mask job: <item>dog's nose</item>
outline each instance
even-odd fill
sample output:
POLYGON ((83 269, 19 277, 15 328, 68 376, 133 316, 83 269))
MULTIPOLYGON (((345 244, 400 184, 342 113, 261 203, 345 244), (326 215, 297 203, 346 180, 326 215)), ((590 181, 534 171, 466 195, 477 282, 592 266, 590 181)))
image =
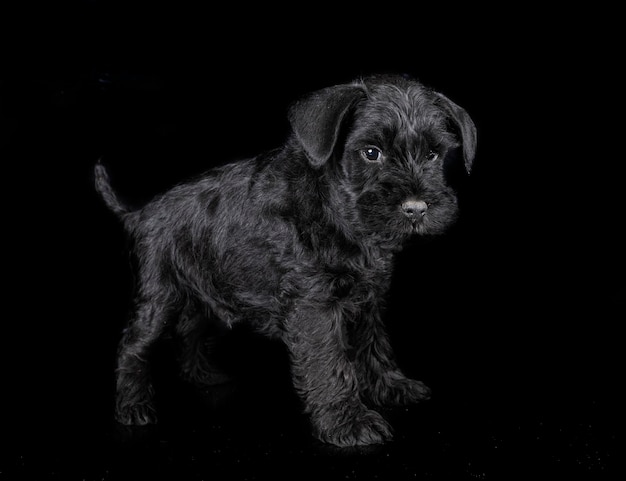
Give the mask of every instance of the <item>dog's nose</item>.
POLYGON ((425 202, 420 200, 407 200, 402 205, 402 209, 406 216, 410 218, 417 218, 422 217, 425 215, 429 205, 425 202))

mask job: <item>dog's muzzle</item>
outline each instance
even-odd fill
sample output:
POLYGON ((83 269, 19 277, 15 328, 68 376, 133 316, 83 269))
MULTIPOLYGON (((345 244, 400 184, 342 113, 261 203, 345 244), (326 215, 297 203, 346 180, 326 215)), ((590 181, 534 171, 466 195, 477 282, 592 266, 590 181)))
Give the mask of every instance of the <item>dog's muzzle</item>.
POLYGON ((425 233, 426 227, 424 222, 429 206, 425 201, 413 199, 409 199, 401 204, 401 209, 406 219, 409 223, 408 229, 411 234, 421 234, 425 233))
POLYGON ((402 203, 401 207, 403 212, 409 219, 413 221, 417 221, 426 215, 428 209, 428 205, 425 201, 419 200, 409 200, 402 203))

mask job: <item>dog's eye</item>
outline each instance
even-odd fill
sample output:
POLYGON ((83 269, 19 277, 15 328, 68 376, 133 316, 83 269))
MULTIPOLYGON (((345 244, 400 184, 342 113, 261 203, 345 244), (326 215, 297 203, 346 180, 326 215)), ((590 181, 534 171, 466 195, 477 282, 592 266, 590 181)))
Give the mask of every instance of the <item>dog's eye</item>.
POLYGON ((369 148, 361 149, 360 152, 361 156, 366 160, 371 162, 375 162, 381 160, 382 154, 382 153, 378 148, 372 147, 367 147, 369 148))
POLYGON ((437 152, 433 150, 429 150, 428 155, 427 153, 426 158, 428 161, 432 161, 436 160, 439 156, 438 152, 437 152))

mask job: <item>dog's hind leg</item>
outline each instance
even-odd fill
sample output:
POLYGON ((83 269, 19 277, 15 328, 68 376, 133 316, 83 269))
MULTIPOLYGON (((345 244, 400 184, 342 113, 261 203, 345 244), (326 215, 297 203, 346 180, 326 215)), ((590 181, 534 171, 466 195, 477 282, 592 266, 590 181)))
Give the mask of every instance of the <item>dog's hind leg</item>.
POLYGON ((181 376, 190 383, 200 387, 221 384, 229 381, 230 377, 213 365, 209 359, 216 342, 217 334, 211 333, 210 319, 199 311, 189 306, 183 310, 176 327, 177 334, 179 338, 181 351, 179 357, 181 376))
POLYGON ((156 303, 150 300, 138 300, 135 316, 125 330, 118 349, 118 363, 116 373, 116 410, 115 417, 118 422, 128 425, 143 425, 156 422, 156 413, 153 400, 154 394, 149 365, 150 351, 156 341, 162 333, 164 327, 170 315, 171 308, 166 304, 156 303))

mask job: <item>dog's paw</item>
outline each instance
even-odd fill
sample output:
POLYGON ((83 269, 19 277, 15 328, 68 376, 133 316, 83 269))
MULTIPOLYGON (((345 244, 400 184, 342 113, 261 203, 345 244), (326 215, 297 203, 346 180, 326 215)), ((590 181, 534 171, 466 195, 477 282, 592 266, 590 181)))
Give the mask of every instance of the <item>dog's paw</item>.
POLYGON ((381 406, 388 405, 395 406, 411 404, 426 400, 431 397, 431 390, 423 382, 416 380, 407 378, 403 375, 397 372, 393 372, 382 376, 381 380, 373 389, 368 392, 368 397, 376 404, 381 406))
POLYGON ((391 427, 378 412, 367 409, 363 407, 350 412, 344 412, 339 416, 327 414, 320 420, 316 424, 316 437, 320 440, 340 447, 363 446, 382 443, 393 438, 391 427))
POLYGON ((129 405, 118 407, 115 414, 116 421, 125 425, 135 425, 137 426, 151 424, 155 424, 157 420, 156 412, 152 404, 145 403, 143 404, 129 405))
POLYGON ((427 400, 431 397, 431 389, 422 382, 421 381, 405 378, 398 381, 390 387, 390 390, 396 392, 390 397, 393 399, 397 399, 397 404, 408 404, 417 402, 427 400))

